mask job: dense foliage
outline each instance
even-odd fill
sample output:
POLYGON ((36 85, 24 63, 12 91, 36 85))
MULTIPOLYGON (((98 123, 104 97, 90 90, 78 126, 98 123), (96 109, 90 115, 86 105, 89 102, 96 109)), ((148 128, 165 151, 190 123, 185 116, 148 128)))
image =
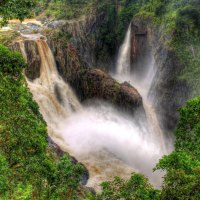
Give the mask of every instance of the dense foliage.
POLYGON ((71 19, 78 18, 89 13, 90 12, 94 1, 92 0, 40 0, 38 1, 38 5, 35 10, 35 11, 37 15, 40 15, 40 18, 44 18, 63 19, 71 19))
POLYGON ((12 19, 18 19, 22 20, 25 18, 31 17, 33 14, 32 12, 35 7, 36 3, 36 0, 2 0, 4 1, 0 1, 0 17, 3 19, 0 19, 0 25, 5 25, 3 24, 7 23, 7 20, 12 19))
POLYGON ((89 194, 89 195, 86 200, 111 200, 109 199, 116 200, 123 199, 127 200, 131 200, 135 199, 140 200, 159 200, 160 198, 160 192, 159 190, 155 190, 152 185, 150 185, 148 181, 143 175, 137 174, 133 174, 131 178, 130 179, 126 181, 118 177, 117 177, 111 182, 106 182, 102 183, 102 188, 103 190, 101 194, 96 194, 98 195, 93 194, 89 194))
POLYGON ((179 61, 184 67, 180 75, 179 79, 187 81, 187 82, 193 90, 193 95, 194 97, 200 94, 200 80, 199 78, 200 70, 199 66, 200 64, 200 5, 199 0, 178 0, 180 1, 172 0, 165 1, 159 0, 155 0, 153 1, 149 1, 140 11, 140 15, 152 18, 157 26, 162 27, 163 40, 167 39, 166 40, 166 48, 170 48, 176 54, 179 59, 179 61))
POLYGON ((22 75, 22 71, 25 66, 24 61, 20 54, 12 52, 0 44, 0 127, 0 199, 64 199, 68 198, 71 199, 77 195, 77 189, 80 185, 80 181, 83 170, 82 165, 77 164, 73 164, 68 156, 65 156, 60 159, 56 156, 48 146, 46 125, 42 118, 41 114, 39 113, 37 104, 32 100, 32 96, 26 87, 25 81, 22 75))
POLYGON ((186 106, 179 110, 181 115, 179 123, 176 132, 176 139, 175 150, 172 154, 168 156, 164 156, 156 167, 156 169, 166 169, 167 173, 164 179, 164 184, 162 192, 162 197, 165 199, 171 198, 172 199, 195 199, 195 200, 200 198, 200 192, 199 187, 200 189, 200 98, 196 98, 189 101, 186 106))

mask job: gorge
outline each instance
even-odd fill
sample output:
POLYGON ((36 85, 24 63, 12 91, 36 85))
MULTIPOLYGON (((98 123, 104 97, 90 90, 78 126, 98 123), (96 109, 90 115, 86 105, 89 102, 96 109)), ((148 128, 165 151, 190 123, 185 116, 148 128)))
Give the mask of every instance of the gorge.
MULTIPOLYGON (((89 172, 88 186, 99 189, 99 185, 102 181, 111 180, 116 176, 120 176, 124 178, 128 178, 132 172, 141 172, 147 176, 156 187, 160 187, 162 182, 162 173, 156 172, 152 172, 153 167, 164 154, 170 153, 171 149, 167 149, 163 136, 158 123, 154 121, 156 116, 153 110, 147 109, 149 103, 143 102, 147 104, 145 108, 145 114, 142 113, 144 109, 136 111, 135 117, 130 116, 125 113, 121 113, 112 106, 101 101, 91 101, 88 105, 82 106, 69 85, 61 79, 57 71, 56 64, 52 53, 45 39, 39 35, 34 35, 22 35, 24 39, 31 42, 35 42, 38 49, 38 55, 41 61, 39 77, 32 81, 27 79, 29 88, 33 95, 48 126, 48 132, 53 141, 64 151, 68 152, 80 162, 83 163, 89 172), (151 126, 153 124, 158 127, 151 126), (131 156, 130 152, 134 152, 131 156)), ((130 75, 130 40, 125 39, 124 47, 118 59, 123 61, 119 62, 117 69, 121 67, 126 73, 119 72, 115 75, 123 79, 125 74, 128 82, 128 75, 130 75)), ((23 41, 19 41, 20 50, 27 61, 26 51, 23 41)), ((141 82, 140 90, 145 90, 146 85, 141 82)), ((130 39, 130 28, 127 35, 130 39)), ((150 79, 148 79, 148 84, 151 84, 150 79)), ((35 66, 36 70, 39 67, 35 66)), ((143 96, 144 99, 148 97, 143 96)))
MULTIPOLYGON (((200 10, 196 1, 163 2, 159 0, 151 1, 126 0, 106 1, 87 0, 83 2, 78 0, 66 1, 32 2, 29 6, 39 5, 33 9, 35 18, 19 22, 15 17, 21 20, 30 15, 21 18, 15 13, 11 18, 0 9, 0 21, 3 26, 0 30, 0 57, 0 105, 1 109, 0 126, 0 198, 7 199, 52 199, 117 200, 122 199, 126 200, 199 199, 199 169, 200 163, 199 154, 200 113, 199 88, 200 83, 199 74, 199 26, 197 18, 200 14, 200 10)), ((21 7, 26 10, 26 3, 21 7)))

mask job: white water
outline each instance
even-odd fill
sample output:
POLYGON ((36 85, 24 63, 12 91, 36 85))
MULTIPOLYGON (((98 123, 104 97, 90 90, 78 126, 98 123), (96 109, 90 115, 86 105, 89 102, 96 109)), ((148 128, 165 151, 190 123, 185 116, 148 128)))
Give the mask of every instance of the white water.
POLYGON ((131 45, 131 25, 130 25, 126 34, 125 40, 124 41, 122 45, 119 50, 119 53, 117 61, 117 65, 116 70, 117 68, 117 74, 122 75, 130 75, 130 59, 131 51, 130 53, 131 45))
POLYGON ((153 91, 151 91, 151 86, 156 75, 156 71, 155 62, 153 56, 151 52, 149 54, 149 63, 146 67, 143 74, 142 75, 134 69, 134 73, 131 73, 131 25, 130 25, 127 31, 124 42, 121 47, 119 52, 117 64, 116 69, 116 73, 112 75, 120 82, 128 81, 126 82, 128 82, 136 88, 141 95, 143 99, 143 104, 145 111, 147 119, 148 125, 148 139, 152 139, 157 146, 159 152, 160 150, 160 155, 166 154, 170 152, 173 148, 172 140, 168 141, 166 141, 167 139, 164 135, 164 134, 160 127, 158 118, 154 107, 153 104, 150 99, 150 94, 151 96, 153 95, 153 91))
MULTIPOLYGON (((68 152, 75 157, 86 166, 90 173, 90 178, 87 185, 93 187, 98 190, 101 181, 110 180, 116 176, 120 176, 124 178, 129 178, 132 172, 141 172, 145 174, 156 187, 160 186, 162 181, 160 172, 153 173, 152 169, 162 155, 166 153, 160 141, 151 136, 149 129, 144 123, 141 127, 131 118, 118 112, 111 106, 102 102, 95 102, 88 107, 82 107, 68 84, 66 84, 58 74, 53 56, 45 40, 39 38, 33 37, 38 46, 40 56, 42 60, 40 77, 32 82, 26 80, 34 98, 39 105, 40 111, 48 125, 48 131, 53 140, 64 150, 68 152), (59 91, 59 99, 56 97, 55 86, 59 91)), ((20 45, 22 52, 24 52, 23 45, 20 45)))

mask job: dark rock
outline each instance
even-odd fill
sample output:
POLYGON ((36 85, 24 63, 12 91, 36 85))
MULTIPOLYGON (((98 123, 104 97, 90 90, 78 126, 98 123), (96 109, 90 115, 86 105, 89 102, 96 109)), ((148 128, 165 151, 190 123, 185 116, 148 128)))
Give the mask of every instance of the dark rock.
POLYGON ((161 127, 168 132, 173 132, 176 126, 179 116, 178 112, 178 108, 184 105, 186 101, 190 97, 191 89, 186 81, 181 80, 178 78, 184 69, 184 67, 181 63, 176 54, 177 53, 166 46, 165 43, 170 40, 172 35, 168 35, 163 38, 162 27, 154 26, 150 19, 145 20, 137 16, 132 22, 132 51, 131 55, 132 61, 132 71, 141 75, 145 69, 148 65, 149 58, 152 56, 154 58, 157 71, 155 78, 151 86, 151 89, 149 95, 156 109, 157 113, 159 117, 161 127))
POLYGON ((28 66, 27 67, 25 70, 25 73, 28 79, 33 80, 40 77, 40 73, 41 59, 39 55, 37 44, 35 41, 27 40, 25 40, 24 43, 27 59, 28 66))
MULTIPOLYGON (((109 51, 101 41, 97 39, 97 35, 100 34, 101 30, 101 25, 105 23, 106 17, 104 13, 100 13, 102 14, 95 15, 91 15, 84 18, 79 19, 75 20, 69 20, 65 22, 62 26, 59 26, 61 32, 66 33, 71 36, 70 40, 70 44, 75 48, 82 62, 88 67, 93 67, 98 66, 98 68, 106 69, 108 70, 114 66, 114 59, 115 55, 111 56, 109 51)), ((50 35, 48 37, 49 41, 52 45, 50 46, 56 46, 57 41, 56 39, 50 35)), ((48 25, 49 28, 55 29, 54 25, 48 25)))
POLYGON ((48 138, 48 143, 49 147, 53 150, 54 153, 55 151, 56 155, 60 157, 64 155, 64 153, 58 145, 49 137, 48 138))
MULTIPOLYGON (((72 156, 70 156, 71 161, 73 164, 77 164, 78 163, 82 165, 84 169, 83 176, 82 174, 81 180, 81 184, 86 185, 89 178, 89 172, 85 166, 81 163, 78 162, 77 159, 72 156)), ((66 154, 65 152, 61 150, 59 146, 49 137, 48 138, 48 142, 49 146, 58 157, 62 157, 65 153, 66 154)))
POLYGON ((35 79, 40 77, 40 73, 41 59, 39 54, 38 47, 36 41, 32 40, 25 40, 23 41, 17 41, 11 44, 9 47, 11 50, 20 52, 25 58, 27 61, 27 66, 25 70, 25 74, 28 79, 32 81, 35 79), (25 52, 22 52, 20 47, 20 43, 23 44, 25 52))
POLYGON ((103 71, 99 69, 83 69, 85 70, 80 70, 74 77, 67 81, 69 81, 69 82, 75 90, 81 101, 94 98, 97 99, 101 99, 111 103, 118 107, 118 108, 128 112, 132 114, 139 108, 143 108, 142 99, 140 95, 135 88, 133 88, 130 84, 126 82, 122 84, 119 83, 115 80, 109 75, 103 71))

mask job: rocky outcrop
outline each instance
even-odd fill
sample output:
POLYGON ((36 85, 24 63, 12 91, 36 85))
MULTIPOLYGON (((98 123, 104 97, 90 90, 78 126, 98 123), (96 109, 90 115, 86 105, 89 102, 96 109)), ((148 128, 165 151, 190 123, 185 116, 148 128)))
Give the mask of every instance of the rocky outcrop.
POLYGON ((27 77, 31 80, 33 80, 40 77, 40 72, 41 58, 40 58, 37 45, 35 41, 27 40, 25 40, 24 43, 24 45, 26 53, 28 66, 27 67, 25 70, 25 73, 27 77))
POLYGON ((27 65, 28 64, 25 70, 26 77, 30 79, 31 80, 33 80, 40 77, 40 72, 41 58, 40 58, 38 49, 36 41, 32 40, 25 40, 21 39, 21 40, 15 42, 10 45, 10 48, 14 51, 16 51, 21 52, 27 61, 27 65), (25 50, 25 52, 22 51, 25 50))
MULTIPOLYGON (((65 155, 66 155, 66 153, 63 151, 62 150, 49 136, 48 138, 48 145, 50 149, 54 152, 57 157, 61 157, 65 155)), ((80 163, 76 160, 77 159, 73 157, 67 154, 68 156, 70 156, 70 159, 73 164, 78 164, 82 165, 84 169, 81 179, 81 184, 86 185, 89 178, 89 172, 85 166, 81 163, 80 163)))
POLYGON ((122 110, 126 111, 132 114, 138 109, 143 109, 142 99, 140 95, 135 88, 134 88, 128 83, 120 84, 109 75, 105 72, 100 69, 96 69, 95 67, 88 67, 86 63, 82 59, 81 55, 80 55, 78 50, 74 47, 72 43, 68 41, 68 42, 58 38, 51 39, 52 37, 47 36, 49 45, 53 52, 56 62, 58 70, 63 79, 70 84, 75 91, 81 102, 90 99, 101 99, 111 103, 122 110))
POLYGON ((142 99, 140 95, 136 89, 132 87, 129 83, 125 82, 121 84, 114 80, 111 76, 99 69, 83 69, 85 70, 80 70, 74 77, 69 80, 69 82, 75 90, 81 101, 88 99, 100 99, 104 100, 113 104, 122 110, 126 111, 132 114, 138 109, 143 109, 142 99))

